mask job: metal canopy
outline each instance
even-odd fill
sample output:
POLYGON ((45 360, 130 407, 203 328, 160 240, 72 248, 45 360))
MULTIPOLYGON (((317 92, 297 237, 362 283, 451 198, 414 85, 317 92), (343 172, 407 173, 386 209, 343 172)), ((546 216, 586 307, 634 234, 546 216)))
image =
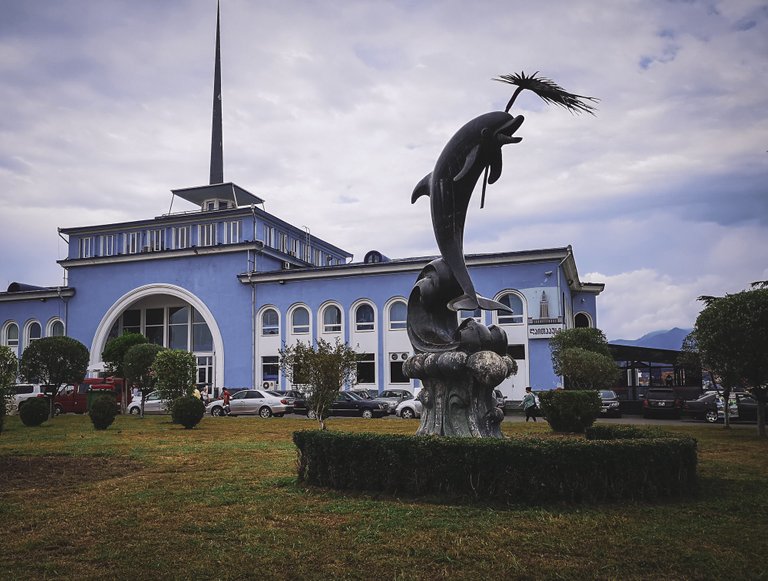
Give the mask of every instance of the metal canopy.
POLYGON ((232 201, 236 207, 245 206, 256 204, 262 204, 264 200, 231 182, 216 184, 171 190, 174 195, 201 207, 206 200, 215 199, 232 201))

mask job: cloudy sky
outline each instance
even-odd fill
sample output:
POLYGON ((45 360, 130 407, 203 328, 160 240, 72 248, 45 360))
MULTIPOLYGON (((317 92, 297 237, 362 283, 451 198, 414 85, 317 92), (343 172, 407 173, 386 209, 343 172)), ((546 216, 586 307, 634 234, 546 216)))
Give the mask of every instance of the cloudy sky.
MULTIPOLYGON (((539 71, 570 91, 600 98, 597 116, 575 116, 524 92, 511 112, 525 115, 520 144, 504 147, 504 174, 488 191, 485 210, 474 202, 468 218, 465 247, 468 253, 511 251, 572 245, 581 280, 607 284, 599 303, 599 325, 610 338, 636 338, 652 330, 691 326, 700 308, 696 296, 737 291, 768 277, 768 3, 749 0, 699 1, 518 1, 514 0, 374 1, 222 0, 222 36, 225 178, 266 199, 266 210, 353 253, 358 261, 372 247, 393 258, 437 253, 426 200, 410 205, 412 187, 430 170, 449 137, 477 114, 504 108, 513 87, 490 80, 499 74, 539 71)), ((0 288, 15 280, 45 286, 62 284, 63 270, 54 262, 66 253, 56 228, 148 218, 169 211, 170 189, 207 184, 208 174, 216 3, 212 0, 0 0, 0 245, 0 288)))

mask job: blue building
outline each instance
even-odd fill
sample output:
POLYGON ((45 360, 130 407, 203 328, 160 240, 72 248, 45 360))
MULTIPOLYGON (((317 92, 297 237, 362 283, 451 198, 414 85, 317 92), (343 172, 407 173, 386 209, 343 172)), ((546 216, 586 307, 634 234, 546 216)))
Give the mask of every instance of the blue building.
MULTIPOLYGON (((278 351, 284 344, 321 339, 346 341, 359 353, 358 380, 361 386, 380 389, 417 386, 402 373, 402 362, 413 352, 406 333, 406 301, 418 273, 434 256, 391 260, 374 249, 360 262, 352 262, 352 254, 263 210, 263 200, 223 178, 221 147, 221 101, 215 97, 210 185, 172 190, 172 204, 176 197, 196 205, 199 210, 168 213, 141 221, 61 228, 59 233, 68 240, 68 256, 59 262, 67 274, 65 286, 39 288, 13 282, 0 296, 0 344, 10 346, 19 356, 30 342, 45 336, 66 335, 79 340, 90 349, 90 375, 104 370, 101 354, 108 340, 126 331, 141 332, 153 343, 194 353, 197 363, 197 381, 217 393, 222 387, 291 387, 278 372, 278 351)), ((526 385, 541 389, 554 388, 562 382, 552 369, 548 339, 560 328, 596 326, 596 298, 605 285, 580 281, 571 247, 467 256, 467 263, 478 293, 511 306, 514 314, 476 311, 457 314, 500 325, 508 333, 509 353, 518 363, 519 371, 500 386, 509 399, 521 399, 526 385)), ((214 95, 220 94, 218 59, 214 95)))

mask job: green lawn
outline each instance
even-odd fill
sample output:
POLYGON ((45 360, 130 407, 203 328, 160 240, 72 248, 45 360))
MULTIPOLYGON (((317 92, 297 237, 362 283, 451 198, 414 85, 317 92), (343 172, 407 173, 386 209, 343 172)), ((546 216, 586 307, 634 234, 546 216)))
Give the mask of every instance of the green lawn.
MULTIPOLYGON (((16 416, 9 418, 0 440, 0 579, 272 579, 418 579, 768 579, 768 441, 758 440, 753 430, 697 425, 669 428, 699 439, 700 493, 695 500, 590 506, 516 506, 506 509, 488 506, 451 505, 313 489, 296 485, 292 432, 317 425, 304 419, 205 418, 195 430, 183 430, 164 417, 119 417, 106 432, 94 431, 87 416, 65 415, 36 428, 25 428, 16 416)), ((329 420, 331 429, 410 434, 416 430, 416 420, 329 420)), ((506 435, 548 433, 546 424, 505 423, 506 435)))

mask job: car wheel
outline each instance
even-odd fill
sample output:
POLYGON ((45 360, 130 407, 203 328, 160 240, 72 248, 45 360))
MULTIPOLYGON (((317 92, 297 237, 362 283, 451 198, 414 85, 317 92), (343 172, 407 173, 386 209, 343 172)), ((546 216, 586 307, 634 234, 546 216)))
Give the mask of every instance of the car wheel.
POLYGON ((366 419, 369 419, 373 418, 373 414, 372 410, 368 409, 366 409, 362 411, 362 417, 366 419))
POLYGON ((216 417, 220 417, 225 415, 225 412, 222 406, 216 406, 211 409, 211 415, 216 417))
POLYGON ((57 403, 54 407, 54 414, 57 416, 63 413, 62 407, 59 405, 57 403))
POLYGON ((306 414, 309 419, 313 420, 318 419, 314 410, 308 410, 306 414))
POLYGON ((718 414, 716 410, 708 410, 705 415, 705 420, 709 423, 716 423, 718 420, 718 414))
POLYGON ((266 419, 266 418, 270 418, 273 414, 271 408, 264 406, 259 411, 259 416, 266 419))
POLYGON ((401 417, 404 419, 411 419, 415 417, 415 412, 410 408, 405 407, 401 411, 401 417))
POLYGON ((137 415, 140 413, 140 409, 141 408, 134 406, 129 409, 129 413, 132 415, 137 415))

